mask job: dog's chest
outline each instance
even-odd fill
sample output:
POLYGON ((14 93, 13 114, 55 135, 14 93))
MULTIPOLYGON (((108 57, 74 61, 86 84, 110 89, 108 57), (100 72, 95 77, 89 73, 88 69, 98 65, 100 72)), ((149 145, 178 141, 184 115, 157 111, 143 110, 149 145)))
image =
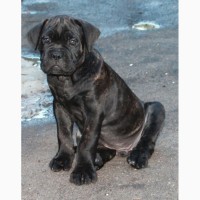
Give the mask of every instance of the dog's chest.
POLYGON ((83 123, 83 114, 85 110, 84 105, 83 96, 78 94, 75 94, 77 93, 72 91, 76 89, 76 88, 73 84, 70 78, 64 76, 62 77, 51 76, 53 77, 48 77, 48 83, 52 93, 57 102, 58 102, 63 105, 65 109, 69 112, 74 121, 75 121, 78 123, 83 123))
POLYGON ((71 91, 73 91, 73 87, 74 87, 72 82, 70 78, 65 76, 48 76, 48 83, 54 97, 58 101, 62 103, 70 100, 71 95, 71 91))

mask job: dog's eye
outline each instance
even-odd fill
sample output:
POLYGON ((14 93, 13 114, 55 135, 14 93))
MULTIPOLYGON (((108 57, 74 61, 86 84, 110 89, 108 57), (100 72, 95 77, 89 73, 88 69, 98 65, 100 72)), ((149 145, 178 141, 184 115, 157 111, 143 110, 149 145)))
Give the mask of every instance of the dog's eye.
POLYGON ((49 44, 51 41, 49 37, 43 37, 42 40, 43 44, 49 44))
POLYGON ((70 39, 69 43, 71 43, 69 44, 73 46, 77 44, 77 40, 75 38, 71 38, 73 39, 70 39))

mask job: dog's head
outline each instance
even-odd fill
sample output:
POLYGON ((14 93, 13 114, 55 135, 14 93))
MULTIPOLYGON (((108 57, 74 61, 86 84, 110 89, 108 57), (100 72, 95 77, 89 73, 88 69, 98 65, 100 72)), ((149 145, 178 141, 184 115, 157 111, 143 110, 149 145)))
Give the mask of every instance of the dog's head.
POLYGON ((46 73, 50 75, 71 75, 84 61, 86 54, 92 50, 92 46, 99 36, 100 32, 98 28, 89 23, 82 20, 72 18, 68 16, 63 15, 61 16, 56 16, 45 20, 44 22, 37 25, 28 32, 28 39, 35 49, 39 49, 41 56, 41 69, 46 73))

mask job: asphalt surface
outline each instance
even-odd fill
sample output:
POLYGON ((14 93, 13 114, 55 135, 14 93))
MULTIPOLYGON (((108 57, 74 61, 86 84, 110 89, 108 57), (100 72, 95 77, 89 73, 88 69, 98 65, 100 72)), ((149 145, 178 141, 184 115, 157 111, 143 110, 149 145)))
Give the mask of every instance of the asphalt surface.
POLYGON ((26 40, 25 36, 28 30, 33 26, 51 16, 62 14, 68 15, 88 21, 100 28, 103 37, 111 35, 116 32, 129 29, 132 25, 141 21, 152 21, 157 23, 164 28, 177 27, 178 25, 178 0, 165 0, 167 1, 159 0, 143 0, 142 2, 139 0, 108 0, 110 1, 102 0, 37 0, 24 0, 22 4, 22 47, 27 48, 29 45, 26 40))
MULTIPOLYGON (((96 43, 95 46, 102 55, 105 61, 120 75, 139 98, 144 101, 160 101, 165 106, 166 112, 166 118, 165 125, 158 139, 155 151, 150 160, 147 168, 140 170, 135 170, 127 164, 125 157, 116 157, 105 165, 102 169, 97 172, 98 177, 98 181, 94 184, 79 186, 74 185, 69 182, 69 177, 72 169, 68 172, 53 172, 49 169, 48 165, 50 161, 57 152, 57 142, 55 121, 52 117, 45 119, 38 119, 22 122, 22 155, 22 165, 21 176, 22 190, 21 195, 23 200, 100 200, 104 199, 115 200, 174 200, 178 199, 178 47, 177 0, 169 0, 164 2, 159 0, 148 1, 144 0, 142 5, 140 1, 134 0, 128 0, 123 4, 120 0, 106 1, 91 1, 97 6, 92 6, 90 1, 66 1, 62 0, 58 2, 54 1, 40 1, 24 0, 22 10, 22 52, 31 51, 25 37, 26 31, 35 24, 49 16, 59 13, 67 12, 66 14, 73 15, 91 22, 100 28, 102 35, 96 43), (160 29, 141 31, 130 28, 136 22, 149 20, 156 22, 161 25, 160 29)), ((23 85, 26 98, 32 95, 27 83, 32 84, 34 96, 43 94, 38 88, 44 86, 42 79, 45 77, 31 69, 32 76, 26 80, 27 87, 23 85), (35 81, 40 76, 40 81, 35 88, 30 79, 35 81)), ((49 116, 54 115, 49 112, 49 116)), ((22 61, 22 70, 24 64, 22 61)))
POLYGON ((178 198, 178 55, 178 40, 177 42, 178 33, 177 29, 169 29, 167 30, 156 30, 145 32, 139 35, 135 32, 129 31, 121 32, 106 38, 102 38, 97 42, 96 47, 101 53, 105 60, 117 71, 139 98, 145 101, 150 101, 157 100, 162 102, 166 110, 166 119, 164 128, 158 139, 155 152, 150 160, 147 169, 135 170, 128 165, 125 158, 121 157, 116 157, 105 165, 98 173, 98 183, 81 186, 76 186, 68 182, 71 171, 54 173, 48 167, 49 162, 55 154, 57 150, 56 127, 54 121, 43 123, 28 124, 22 125, 22 200, 68 200, 77 199, 88 200, 92 199, 135 200, 139 199, 150 200, 160 199, 167 200, 173 200, 178 198))

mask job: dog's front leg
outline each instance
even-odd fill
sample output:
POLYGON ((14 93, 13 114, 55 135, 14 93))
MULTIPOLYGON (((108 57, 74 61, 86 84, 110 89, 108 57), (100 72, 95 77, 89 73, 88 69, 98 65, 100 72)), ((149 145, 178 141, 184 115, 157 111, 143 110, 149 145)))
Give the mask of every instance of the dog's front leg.
POLYGON ((87 117, 87 121, 85 124, 81 140, 78 146, 77 153, 77 160, 76 165, 70 177, 70 182, 71 182, 77 185, 88 184, 94 182, 96 182, 97 178, 96 169, 95 171, 94 163, 96 154, 97 146, 98 141, 101 129, 102 121, 102 117, 100 116, 96 117, 91 115, 88 119, 87 117))
POLYGON ((51 161, 49 165, 52 171, 68 170, 70 169, 74 158, 74 154, 73 141, 72 137, 73 123, 70 117, 67 112, 62 105, 55 101, 54 102, 54 112, 57 124, 57 129, 58 147, 58 151, 56 155, 51 161))

